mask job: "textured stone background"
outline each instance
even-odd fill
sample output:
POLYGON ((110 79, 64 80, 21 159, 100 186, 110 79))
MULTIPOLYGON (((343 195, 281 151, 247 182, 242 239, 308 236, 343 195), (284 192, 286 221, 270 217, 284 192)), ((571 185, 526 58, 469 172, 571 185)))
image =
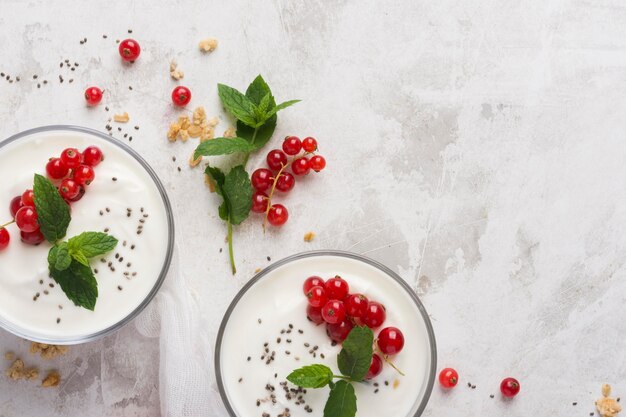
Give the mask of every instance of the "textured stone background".
MULTIPOLYGON (((182 267, 193 292, 201 299, 206 331, 211 341, 229 300, 270 255, 274 260, 307 249, 337 248, 369 255, 400 273, 417 291, 431 314, 437 337, 441 366, 454 365, 461 373, 461 386, 448 394, 435 389, 425 416, 469 416, 589 415, 602 382, 615 383, 616 394, 626 396, 624 334, 626 235, 626 152, 624 143, 626 68, 626 6, 619 0, 437 1, 203 1, 61 2, 0 0, 0 71, 22 77, 18 84, 0 80, 0 138, 42 124, 77 124, 103 130, 111 113, 83 106, 82 91, 92 83, 107 89, 105 101, 112 111, 129 111, 132 145, 153 165, 166 186, 175 209, 182 267), (257 218, 236 229, 235 243, 240 272, 232 279, 222 247, 225 230, 216 213, 216 196, 208 194, 199 172, 184 165, 194 145, 166 142, 166 125, 179 114, 168 103, 173 83, 168 74, 169 59, 176 58, 194 95, 192 105, 205 105, 209 114, 221 114, 216 92, 217 81, 242 88, 261 72, 280 100, 301 98, 305 101, 281 114, 274 142, 286 134, 317 136, 330 169, 300 183, 286 201, 292 217, 287 226, 264 236, 257 218), (140 61, 130 68, 120 62, 114 40, 126 38, 128 28, 144 48, 140 61), (523 392, 513 402, 490 398, 502 377, 510 375, 520 378, 523 392), (211 56, 198 53, 196 42, 207 35, 218 38, 221 46, 211 56), (81 63, 75 74, 58 66, 65 58, 81 63), (301 236, 311 229, 319 237, 306 245, 301 236), (170 158, 178 155, 181 174, 170 158), (37 89, 42 78, 50 83, 37 89)), ((35 384, 0 381, 0 417, 29 416, 158 416, 158 341, 141 337, 132 324, 105 340, 73 348, 65 358, 47 363, 29 357, 43 368, 58 367, 65 378, 60 390, 40 390, 35 384)), ((0 349, 26 353, 28 343, 0 331, 0 349)), ((222 115, 219 133, 231 123, 222 115)), ((251 164, 260 165, 261 154, 251 164)))

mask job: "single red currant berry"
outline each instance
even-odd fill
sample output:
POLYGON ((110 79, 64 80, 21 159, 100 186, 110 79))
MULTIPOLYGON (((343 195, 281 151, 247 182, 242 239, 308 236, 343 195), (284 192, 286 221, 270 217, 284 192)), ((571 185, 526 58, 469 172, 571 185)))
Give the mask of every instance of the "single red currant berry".
POLYGON ((186 87, 182 86, 178 86, 172 91, 172 95, 171 95, 173 103, 177 106, 183 107, 189 103, 191 99, 191 91, 186 87))
POLYGON ((303 157, 295 160, 292 164, 292 170, 295 175, 304 175, 308 174, 310 170, 310 166, 309 161, 307 158, 303 157))
POLYGON ((10 213, 12 218, 14 219, 18 210, 23 206, 21 198, 21 195, 13 198, 10 203, 10 213))
POLYGON ((9 244, 10 240, 10 235, 7 229, 5 228, 0 228, 0 251, 1 251, 7 248, 9 244))
POLYGON ((95 173, 92 167, 87 165, 80 165, 73 173, 73 178, 76 183, 80 185, 89 185, 95 178, 95 173))
POLYGON ((349 317, 360 318, 364 316, 367 310, 369 302, 365 296, 361 294, 352 294, 347 297, 345 301, 346 307, 346 311, 349 317))
POLYGON ((314 170, 315 172, 319 172, 325 168, 326 164, 325 158, 323 156, 319 155, 314 155, 309 161, 310 168, 314 170))
POLYGON ((63 150, 61 154, 60 158, 67 168, 72 169, 77 168, 81 164, 82 156, 79 151, 75 148, 68 148, 63 150))
POLYGON ((305 295, 306 295, 311 288, 315 286, 324 286, 324 281, 321 277, 317 276, 311 276, 305 280, 303 286, 303 291, 305 295))
POLYGON ((374 301, 370 301, 368 305, 367 310, 365 314, 362 318, 363 323, 370 328, 376 328, 381 326, 384 322, 386 318, 386 314, 385 307, 381 304, 374 301))
POLYGON ((85 193, 85 187, 82 185, 78 185, 79 189, 79 192, 77 196, 68 202, 77 202, 77 201, 81 200, 85 193))
POLYGON ((506 377, 508 378, 503 379, 500 385, 500 389, 503 396, 508 397, 514 397, 519 393, 520 389, 520 384, 517 379, 510 377, 506 377))
POLYGON ((325 290, 327 294, 330 299, 343 300, 348 296, 349 290, 349 286, 347 282, 339 276, 334 277, 325 282, 325 290))
POLYGON ((286 154, 282 151, 277 149, 273 149, 267 154, 266 161, 269 168, 274 171, 278 171, 285 165, 287 165, 287 158, 286 154))
POLYGON ((288 211, 283 205, 279 204, 274 204, 269 208, 267 219, 270 224, 274 226, 281 226, 287 222, 288 218, 288 211))
POLYGON ((78 183, 74 180, 70 179, 64 179, 61 183, 59 187, 59 192, 63 199, 67 201, 71 201, 79 195, 80 191, 80 187, 78 183))
POLYGON ((305 152, 309 152, 309 153, 313 152, 317 150, 317 140, 311 137, 306 137, 302 142, 302 147, 305 152))
POLYGON ((276 183, 276 189, 277 189, 282 192, 288 192, 294 188, 295 184, 295 178, 291 173, 287 172, 283 172, 278 179, 276 183))
POLYGON ((84 164, 94 167, 98 165, 103 159, 103 153, 98 147, 94 146, 89 146, 83 151, 82 155, 84 164))
POLYGON ((317 308, 310 306, 312 305, 307 305, 307 318, 312 322, 317 325, 324 323, 324 318, 323 320, 321 308, 317 308))
POLYGON ((93 106, 94 106, 100 103, 102 99, 103 95, 103 91, 99 88, 94 86, 87 88, 84 93, 84 96, 86 101, 88 105, 93 106))
POLYGON ((119 45, 119 53, 123 60, 130 62, 134 62, 139 56, 141 51, 140 45, 136 41, 132 39, 126 39, 121 41, 119 45))
POLYGON ((259 191, 253 192, 252 200, 253 202, 252 207, 252 211, 256 213, 264 213, 267 211, 267 207, 269 202, 268 197, 265 193, 259 191))
POLYGON ((21 231, 20 234, 22 242, 26 244, 33 245, 37 245, 43 242, 45 239, 43 235, 39 229, 38 229, 33 232, 27 232, 21 231))
POLYGON ((393 355, 399 353, 403 349, 404 343, 404 337, 402 333, 398 328, 394 327, 387 327, 380 331, 379 335, 377 340, 378 346, 382 352, 386 355, 393 355))
POLYGON ((443 368, 439 375, 439 381, 442 386, 447 389, 454 388, 457 384, 459 380, 457 371, 452 368, 443 368))
POLYGON ((33 207, 25 206, 20 208, 16 214, 15 220, 18 227, 21 231, 28 232, 33 232, 39 229, 38 220, 38 216, 36 211, 33 207))
POLYGON ((288 155, 295 155, 300 152, 302 148, 302 144, 299 138, 295 136, 289 136, 284 139, 282 146, 284 152, 288 155))
POLYGON ((251 181, 252 185, 256 190, 261 191, 266 191, 272 185, 273 181, 273 174, 270 170, 263 168, 259 168, 252 173, 251 177, 251 181))
POLYGON ((369 370, 365 377, 366 380, 370 380, 374 378, 380 374, 382 372, 383 364, 382 360, 379 355, 375 354, 372 357, 372 359, 369 370))
POLYGON ((314 307, 319 308, 323 307, 329 301, 322 286, 314 286, 307 292, 306 296, 308 300, 309 305, 314 307))
POLYGON ((34 194, 33 190, 29 189, 25 191, 24 191, 21 197, 21 201, 23 206, 26 206, 35 207, 34 198, 34 194))
POLYGON ((342 301, 336 300, 331 300, 326 303, 322 309, 322 316, 326 323, 335 324, 342 322, 345 318, 346 314, 345 307, 342 301))
POLYGON ((51 158, 46 165, 46 172, 49 178, 57 180, 63 178, 69 173, 69 169, 63 161, 59 158, 51 158))
POLYGON ((331 340, 338 343, 342 343, 346 339, 353 327, 352 323, 348 320, 345 320, 340 323, 336 324, 327 324, 326 327, 327 333, 331 340))

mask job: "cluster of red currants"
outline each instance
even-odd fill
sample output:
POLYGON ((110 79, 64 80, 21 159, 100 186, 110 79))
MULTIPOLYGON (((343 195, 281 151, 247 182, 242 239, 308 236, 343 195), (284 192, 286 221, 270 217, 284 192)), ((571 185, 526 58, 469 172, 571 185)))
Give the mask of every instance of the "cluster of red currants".
MULTIPOLYGON (((103 157, 102 151, 94 146, 89 146, 81 154, 76 148, 66 148, 58 158, 51 158, 46 165, 46 172, 48 177, 58 183, 58 189, 61 196, 69 204, 78 201, 83 197, 86 188, 95 178, 94 167, 102 161, 103 157)), ((22 241, 27 244, 36 245, 44 241, 44 237, 40 230, 37 211, 35 206, 33 190, 27 189, 22 195, 14 197, 10 203, 10 213, 13 220, 16 224, 20 231, 22 241)), ((0 250, 4 249, 9 245, 10 237, 7 227, 0 227, 0 250)))
MULTIPOLYGON (((354 326, 366 326, 372 329, 380 328, 386 319, 386 309, 380 302, 370 301, 362 294, 349 294, 349 284, 342 278, 337 276, 326 281, 317 276, 311 276, 305 280, 303 287, 308 303, 306 312, 309 320, 317 325, 325 323, 328 336, 336 343, 343 343, 354 326)), ((398 354, 404 348, 404 335, 397 327, 386 327, 380 331, 375 342, 378 351, 373 355, 369 370, 366 376, 368 380, 377 376, 382 372, 383 364, 383 357, 387 361, 388 356, 398 354)))
POLYGON ((266 158, 267 168, 260 168, 254 171, 251 176, 251 182, 254 189, 252 211, 258 213, 265 213, 267 221, 274 226, 282 226, 288 220, 289 212, 283 204, 270 204, 275 190, 286 193, 294 188, 296 181, 295 176, 306 176, 310 171, 321 172, 326 166, 326 161, 323 156, 316 154, 318 147, 316 139, 309 137, 302 140, 295 136, 288 136, 283 140, 282 150, 276 149, 270 151, 266 158), (286 171, 291 167, 291 172, 286 171))
MULTIPOLYGON (((443 388, 450 389, 454 387, 458 384, 459 378, 458 372, 452 368, 445 368, 441 370, 439 377, 439 382, 443 388)), ((502 380, 500 386, 500 390, 503 396, 509 398, 516 396, 520 390, 520 384, 518 380, 511 377, 507 377, 502 380)))

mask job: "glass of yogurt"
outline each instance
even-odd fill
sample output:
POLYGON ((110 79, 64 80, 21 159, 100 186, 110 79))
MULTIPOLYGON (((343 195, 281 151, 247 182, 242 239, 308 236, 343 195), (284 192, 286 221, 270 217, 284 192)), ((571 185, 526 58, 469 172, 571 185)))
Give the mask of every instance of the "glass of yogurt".
POLYGON ((92 145, 101 149, 105 158, 95 169, 95 178, 82 199, 72 204, 71 219, 66 238, 88 231, 106 232, 119 240, 117 247, 106 255, 92 260, 91 265, 98 283, 98 298, 94 312, 75 306, 49 276, 47 257, 50 246, 47 242, 32 246, 21 243, 16 225, 7 226, 12 238, 10 246, 0 253, 0 327, 28 340, 53 344, 76 344, 96 339, 118 329, 133 319, 152 299, 162 284, 171 262, 174 238, 174 223, 170 204, 164 188, 154 172, 138 154, 126 145, 102 133, 86 128, 70 126, 47 126, 22 132, 0 142, 0 178, 4 179, 0 188, 0 204, 6 205, 5 218, 9 218, 8 204, 13 197, 32 187, 34 173, 45 175, 45 166, 50 157, 57 156, 66 148, 72 147, 81 150, 92 145))
POLYGON ((436 364, 436 343, 429 317, 414 291, 395 272, 372 260, 352 253, 335 251, 315 251, 295 255, 275 263, 259 273, 239 292, 228 309, 220 327, 216 344, 215 365, 219 390, 226 408, 232 417, 288 416, 292 417, 321 416, 328 396, 328 388, 302 390, 289 383, 286 378, 294 369, 313 364, 324 364, 338 374, 337 359, 341 346, 331 342, 324 324, 316 325, 308 320, 305 313, 307 302, 301 286, 308 276, 317 276, 326 279, 339 275, 350 284, 350 293, 360 293, 385 305, 387 318, 382 327, 393 326, 401 328, 405 339, 404 350, 391 358, 394 364, 404 375, 385 363, 382 373, 370 381, 355 384, 359 417, 416 417, 421 415, 430 396, 435 378, 436 364))

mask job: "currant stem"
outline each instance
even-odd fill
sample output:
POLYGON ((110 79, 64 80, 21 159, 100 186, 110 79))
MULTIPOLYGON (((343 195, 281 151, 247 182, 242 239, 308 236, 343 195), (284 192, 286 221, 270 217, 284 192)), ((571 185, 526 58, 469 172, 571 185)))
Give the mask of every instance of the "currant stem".
POLYGON ((9 225, 13 224, 14 222, 15 224, 15 219, 7 223, 0 225, 0 229, 2 229, 9 225))
POLYGON ((228 234, 228 239, 229 257, 231 266, 232 274, 235 275, 236 273, 236 268, 234 258, 233 245, 232 224, 229 217, 227 222, 228 234))
POLYGON ((385 355, 377 346, 376 350, 383 358, 384 361, 400 374, 400 375, 405 376, 405 375, 399 368, 394 365, 392 361, 389 360, 388 355, 385 355))
POLYGON ((283 165, 274 178, 268 199, 268 203, 263 222, 263 230, 265 234, 267 220, 269 212, 271 205, 271 201, 279 178, 283 171, 289 166, 291 162, 287 162, 289 163, 283 165))

